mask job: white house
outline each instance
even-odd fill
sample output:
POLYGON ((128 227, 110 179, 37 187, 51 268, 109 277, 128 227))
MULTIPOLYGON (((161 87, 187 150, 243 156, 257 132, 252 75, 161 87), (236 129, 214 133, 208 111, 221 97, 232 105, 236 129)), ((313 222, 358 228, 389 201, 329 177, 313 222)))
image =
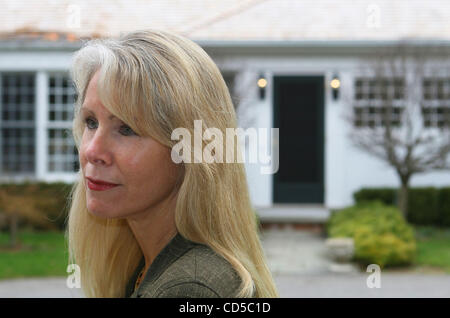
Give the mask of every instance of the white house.
MULTIPOLYGON (((253 204, 267 219, 279 213, 297 220, 306 215, 312 220, 325 219, 329 210, 353 204, 353 193, 363 187, 399 186, 399 180, 392 168, 355 148, 348 138, 348 133, 353 127, 342 117, 349 104, 368 97, 374 84, 359 72, 362 58, 370 57, 377 48, 394 46, 399 40, 414 46, 450 46, 450 3, 446 1, 340 1, 326 0, 206 1, 101 1, 8 1, 0 13, 0 150, 0 182, 19 181, 25 179, 52 181, 73 181, 78 167, 77 153, 69 133, 74 95, 68 74, 72 53, 81 46, 80 38, 116 35, 122 32, 153 27, 179 32, 195 41, 207 51, 220 68, 228 84, 236 106, 240 127, 279 128, 279 140, 273 144, 279 151, 279 170, 274 174, 262 174, 258 164, 246 164, 249 187, 253 204), (339 95, 335 100, 330 83, 333 78, 340 79, 339 95), (268 82, 264 89, 258 88, 257 81, 262 77, 268 82), (353 96, 351 102, 342 96, 353 96)), ((450 186, 450 172, 435 171, 415 176, 411 181, 412 186, 450 186)), ((430 76, 427 90, 443 86, 447 93, 438 103, 450 108, 450 78, 438 79, 430 76)), ((377 120, 375 115, 363 110, 363 121, 377 120)), ((393 83, 389 89, 402 91, 402 87, 393 83)), ((436 113, 429 118, 438 122, 441 115, 436 113)))

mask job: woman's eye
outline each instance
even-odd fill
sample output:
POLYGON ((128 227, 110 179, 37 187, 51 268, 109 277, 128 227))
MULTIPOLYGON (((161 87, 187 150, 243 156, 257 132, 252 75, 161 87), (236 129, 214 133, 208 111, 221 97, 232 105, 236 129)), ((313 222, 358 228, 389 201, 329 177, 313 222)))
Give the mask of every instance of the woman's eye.
POLYGON ((92 123, 96 124, 95 123, 94 119, 93 121, 92 118, 89 117, 85 119, 85 122, 88 129, 95 129, 89 125, 92 123))
POLYGON ((123 128, 123 129, 121 133, 126 136, 136 135, 136 134, 129 126, 125 125, 121 126, 121 128, 123 128))
MULTIPOLYGON (((127 125, 121 125, 118 132, 124 136, 131 136, 138 135, 127 125)), ((85 121, 86 127, 91 130, 92 129, 96 129, 98 128, 98 124, 96 120, 95 119, 91 117, 87 117, 84 121, 85 121)))

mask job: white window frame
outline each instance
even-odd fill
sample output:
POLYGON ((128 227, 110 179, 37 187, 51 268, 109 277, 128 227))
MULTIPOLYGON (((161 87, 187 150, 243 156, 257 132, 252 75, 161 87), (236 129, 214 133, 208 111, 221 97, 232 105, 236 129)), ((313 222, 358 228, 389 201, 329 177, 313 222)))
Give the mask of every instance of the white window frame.
POLYGON ((76 178, 76 172, 48 171, 49 155, 48 150, 49 140, 49 129, 72 129, 72 122, 70 121, 65 122, 61 120, 59 121, 49 121, 49 88, 51 75, 56 74, 68 74, 68 70, 51 70, 53 71, 42 72, 40 83, 43 86, 41 90, 42 96, 41 95, 43 105, 41 109, 46 109, 39 115, 40 129, 40 144, 39 148, 43 153, 40 154, 40 164, 41 174, 38 178, 51 182, 57 181, 74 182, 76 178))
MULTIPOLYGON (((352 81, 351 99, 352 101, 352 110, 351 110, 353 118, 352 125, 357 129, 361 128, 365 129, 371 126, 367 124, 370 120, 366 118, 372 116, 374 121, 378 124, 383 120, 378 117, 381 115, 372 115, 368 113, 369 107, 373 107, 377 109, 383 107, 383 100, 377 99, 370 100, 365 98, 361 99, 356 98, 357 89, 356 88, 356 84, 358 80, 363 80, 363 96, 369 95, 370 89, 370 81, 378 79, 374 75, 364 74, 355 74, 352 81), (357 107, 367 111, 360 116, 356 114, 355 109, 357 107), (364 125, 356 127, 355 122, 360 119, 364 125)), ((398 108, 403 111, 405 106, 406 100, 405 92, 406 90, 407 81, 406 77, 392 76, 394 77, 385 76, 384 80, 390 80, 394 81, 398 79, 403 81, 404 90, 402 99, 393 98, 391 101, 393 107, 398 108)), ((389 94, 395 95, 395 84, 387 87, 389 94)), ((392 114, 391 121, 398 115, 392 114)), ((380 127, 382 126, 375 125, 375 127, 380 127)), ((401 113, 397 116, 401 117, 401 113)))
MULTIPOLYGON (((437 92, 439 91, 434 91, 434 88, 438 89, 436 84, 438 80, 450 81, 450 75, 448 74, 443 75, 439 74, 430 75, 422 76, 421 85, 422 92, 421 97, 421 102, 424 107, 431 109, 437 110, 437 107, 450 108, 450 98, 443 99, 439 99, 437 92), (424 98, 425 92, 424 83, 427 79, 433 82, 433 93, 429 99, 424 98)), ((439 127, 438 124, 441 119, 439 114, 436 112, 430 116, 432 124, 431 126, 426 126, 424 120, 423 126, 428 129, 443 129, 443 127, 439 127)), ((443 87, 446 92, 445 96, 449 97, 450 93, 450 83, 449 83, 443 87)), ((425 120, 425 117, 422 118, 425 120)))

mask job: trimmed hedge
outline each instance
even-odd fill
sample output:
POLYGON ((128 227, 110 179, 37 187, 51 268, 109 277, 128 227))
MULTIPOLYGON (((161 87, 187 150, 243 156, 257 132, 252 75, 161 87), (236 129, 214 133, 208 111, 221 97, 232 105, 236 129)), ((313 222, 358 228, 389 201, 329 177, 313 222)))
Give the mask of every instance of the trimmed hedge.
POLYGON ((435 188, 430 187, 428 188, 413 188, 409 191, 408 204, 408 221, 413 224, 424 225, 439 225, 440 221, 439 219, 440 215, 439 211, 438 200, 439 190, 435 188))
MULTIPOLYGON (((450 226, 450 188, 421 187, 423 188, 410 188, 408 192, 408 210, 407 221, 412 224, 421 225, 450 226)), ((356 204, 365 202, 378 200, 387 205, 397 205, 398 199, 398 188, 364 188, 354 193, 354 199, 356 204)))
POLYGON ((368 201, 380 201, 387 205, 397 205, 397 197, 398 193, 396 188, 363 188, 353 194, 354 199, 356 204, 361 203, 368 201))
MULTIPOLYGON (((6 194, 6 199, 8 195, 20 195, 23 200, 24 204, 29 204, 33 206, 35 211, 33 216, 28 218, 20 217, 19 226, 39 230, 64 230, 65 224, 68 213, 68 199, 70 195, 72 184, 60 182, 51 183, 41 182, 24 182, 15 184, 0 184, 0 191, 6 194)), ((0 201, 0 214, 7 209, 8 199, 4 202, 0 201)), ((1 224, 2 229, 6 228, 8 224, 1 224)))
POLYGON ((371 202, 366 202, 341 210, 333 212, 326 225, 327 232, 329 237, 349 237, 354 239, 355 247, 354 261, 366 266, 370 264, 378 264, 380 268, 394 266, 408 265, 414 262, 416 251, 416 243, 413 229, 405 221, 400 211, 396 208, 392 206, 388 206, 379 201, 373 201, 371 202))
POLYGON ((443 226, 447 226, 450 227, 450 187, 447 188, 441 188, 438 195, 438 196, 439 218, 442 223, 443 226))

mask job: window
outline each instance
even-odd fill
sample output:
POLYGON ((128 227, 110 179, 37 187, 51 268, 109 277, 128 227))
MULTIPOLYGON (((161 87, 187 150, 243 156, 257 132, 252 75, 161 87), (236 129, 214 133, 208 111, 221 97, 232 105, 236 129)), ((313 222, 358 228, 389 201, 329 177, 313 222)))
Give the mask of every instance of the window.
POLYGON ((6 174, 34 173, 35 167, 35 74, 25 73, 3 73, 0 75, 1 89, 1 102, 0 106, 1 112, 0 124, 1 130, 1 138, 0 140, 2 152, 1 161, 1 173, 6 174))
POLYGON ((422 103, 421 107, 422 111, 424 126, 428 128, 435 127, 441 128, 450 126, 450 78, 424 78, 422 82, 422 103))
POLYGON ((74 172, 79 169, 78 154, 71 132, 71 128, 73 117, 73 113, 74 103, 76 99, 76 92, 70 78, 67 74, 62 73, 60 74, 50 74, 48 78, 48 119, 48 166, 47 168, 49 172, 74 172))
POLYGON ((224 72, 222 75, 228 88, 233 104, 234 108, 236 109, 238 106, 238 101, 237 97, 235 93, 234 87, 235 81, 235 75, 234 73, 224 72))
POLYGON ((73 105, 75 101, 75 90, 72 83, 70 79, 67 75, 63 74, 53 74, 49 76, 49 121, 65 121, 73 119, 73 105))
POLYGON ((356 78, 354 85, 354 106, 353 108, 354 122, 355 127, 375 127, 386 126, 388 119, 391 126, 401 126, 401 117, 404 107, 403 105, 405 84, 403 78, 356 78))

